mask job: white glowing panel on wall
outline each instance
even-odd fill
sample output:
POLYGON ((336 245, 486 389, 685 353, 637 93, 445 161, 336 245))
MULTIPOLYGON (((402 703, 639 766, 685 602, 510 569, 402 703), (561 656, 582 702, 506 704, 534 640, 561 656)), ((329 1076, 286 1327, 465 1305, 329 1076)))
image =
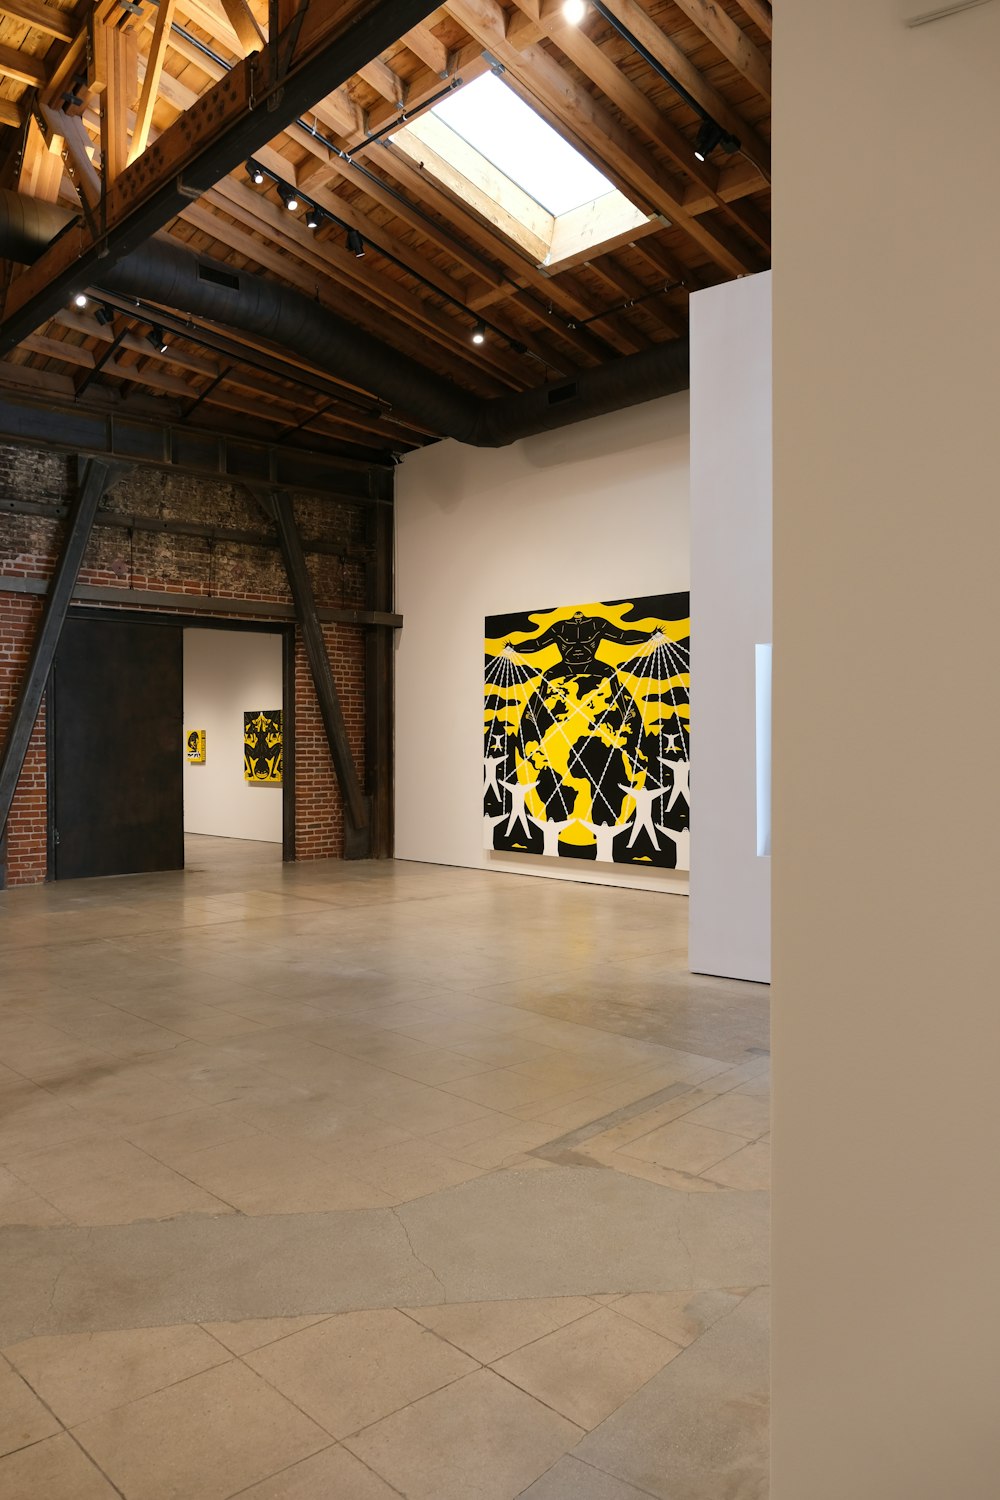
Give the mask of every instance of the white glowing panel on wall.
POLYGON ((771 805, 772 645, 768 644, 756 644, 756 797, 757 819, 757 856, 771 856, 771 805))

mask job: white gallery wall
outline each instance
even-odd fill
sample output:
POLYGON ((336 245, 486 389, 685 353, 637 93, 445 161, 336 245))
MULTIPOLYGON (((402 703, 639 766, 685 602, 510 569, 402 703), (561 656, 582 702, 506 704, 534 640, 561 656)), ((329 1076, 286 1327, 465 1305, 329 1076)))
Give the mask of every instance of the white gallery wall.
POLYGON ((253 631, 234 631, 192 628, 184 630, 184 730, 205 729, 207 756, 205 764, 184 764, 184 832, 280 843, 282 839, 282 787, 247 783, 244 779, 243 738, 243 711, 282 707, 282 636, 253 631))
POLYGON ((997 861, 1000 844, 997 561, 1000 556, 997 437, 1000 301, 1000 4, 998 0, 911 28, 906 19, 942 8, 937 0, 794 0, 775 27, 774 510, 774 1295, 772 1500, 994 1500, 1000 1489, 997 1346, 1000 1323, 1000 1105, 1000 925, 997 921, 997 861))
POLYGON ((758 770, 764 782, 769 767, 758 763, 757 707, 758 647, 772 643, 772 473, 771 272, 701 290, 690 297, 691 375, 691 499, 693 624, 692 635, 692 722, 696 727, 695 806, 690 883, 690 965, 693 971, 762 982, 770 979, 770 857, 763 850, 766 812, 757 789, 758 770))
POLYGON ((689 586, 688 399, 684 392, 498 449, 477 449, 448 440, 408 456, 397 472, 397 606, 405 621, 396 644, 396 857, 657 890, 687 892, 687 873, 484 851, 482 844, 482 729, 484 617, 491 614, 686 590, 689 586))

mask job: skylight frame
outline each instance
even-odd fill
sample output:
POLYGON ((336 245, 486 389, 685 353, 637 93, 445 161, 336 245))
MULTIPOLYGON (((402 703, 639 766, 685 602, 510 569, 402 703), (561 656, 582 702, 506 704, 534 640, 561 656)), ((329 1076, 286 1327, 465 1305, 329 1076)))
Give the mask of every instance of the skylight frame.
POLYGON ((447 102, 490 80, 493 97, 497 87, 503 88, 520 110, 529 112, 534 127, 559 141, 559 149, 577 158, 592 181, 605 186, 603 192, 558 215, 551 212, 523 184, 515 180, 440 114, 441 104, 416 117, 390 137, 390 142, 519 248, 540 269, 551 272, 577 264, 597 254, 605 253, 665 224, 661 216, 647 214, 589 162, 568 139, 494 75, 485 75, 457 89, 447 102))

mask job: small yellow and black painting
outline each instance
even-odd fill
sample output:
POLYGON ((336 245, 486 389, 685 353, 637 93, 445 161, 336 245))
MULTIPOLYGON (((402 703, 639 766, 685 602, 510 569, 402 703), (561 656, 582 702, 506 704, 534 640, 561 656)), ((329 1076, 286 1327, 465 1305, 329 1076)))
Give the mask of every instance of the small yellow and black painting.
POLYGON ((206 732, 202 730, 189 730, 185 738, 185 749, 187 762, 194 764, 202 764, 206 762, 206 732))
POLYGON ((244 775, 247 782, 281 785, 282 779, 282 710, 244 711, 244 775))
POLYGON ((690 784, 689 775, 690 601, 686 592, 491 616, 486 619, 484 730, 484 843, 490 849, 679 869, 689 869, 690 784))

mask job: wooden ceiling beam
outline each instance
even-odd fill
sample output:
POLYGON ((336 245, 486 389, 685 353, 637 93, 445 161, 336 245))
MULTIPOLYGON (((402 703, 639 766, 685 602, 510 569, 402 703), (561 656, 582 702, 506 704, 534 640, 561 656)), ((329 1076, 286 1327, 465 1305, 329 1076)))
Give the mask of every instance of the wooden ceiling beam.
POLYGON ((637 0, 603 0, 606 6, 636 38, 718 123, 737 137, 748 154, 766 176, 770 177, 770 146, 693 64, 687 56, 650 16, 637 0))
POLYGON ((755 23, 770 42, 773 37, 773 12, 770 0, 737 0, 737 3, 751 21, 755 23))
MULTIPOLYGON (((309 198, 349 227, 357 230, 376 254, 380 249, 400 262, 402 267, 429 282, 454 301, 466 306, 467 288, 427 258, 418 250, 373 220, 347 200, 320 186, 315 186, 308 194, 309 198)), ((258 151, 255 158, 262 166, 288 179, 293 175, 290 163, 269 146, 258 151)), ((300 179, 294 183, 300 193, 306 191, 300 179)))
MULTIPOLYGON (((442 226, 426 218, 420 207, 392 191, 380 178, 372 176, 355 161, 330 155, 319 143, 313 142, 314 147, 323 165, 299 173, 299 187, 308 195, 339 177, 393 215, 409 225, 419 235, 430 240, 444 252, 467 269, 493 293, 502 295, 511 290, 510 283, 480 256, 442 226)), ((304 144, 309 134, 294 126, 289 129, 290 137, 304 144)))
POLYGON ((265 43, 265 36, 258 24, 250 7, 245 0, 221 0, 222 6, 228 21, 238 41, 242 56, 257 50, 265 43))
MULTIPOLYGON (((280 278, 306 295, 320 298, 320 285, 314 270, 288 255, 285 249, 259 239, 201 204, 191 204, 182 215, 182 220, 216 243, 280 278)), ((364 329, 392 342, 399 351, 418 361, 427 356, 427 339, 408 323, 358 297, 352 289, 328 279, 322 286, 322 303, 339 315, 353 319, 364 329)), ((484 382, 480 391, 480 371, 466 366, 460 376, 481 394, 494 394, 498 388, 484 382)), ((267 343, 241 331, 239 336, 242 343, 267 352, 267 343)), ((290 351, 282 351, 286 362, 309 368, 290 351)), ((182 243, 187 243, 181 235, 176 235, 182 243)))
POLYGON ((669 330, 673 336, 677 337, 687 333, 687 318, 667 303, 664 284, 648 286, 611 256, 600 256, 588 263, 589 269, 623 294, 624 298, 637 304, 636 313, 643 312, 669 330))
POLYGON ((72 41, 76 33, 71 14, 59 10, 38 0, 4 0, 0 8, 0 13, 23 22, 27 25, 59 41, 67 43, 72 41))
POLYGON ((405 33, 401 40, 411 52, 442 79, 448 78, 450 70, 450 61, 448 52, 444 45, 431 31, 427 24, 422 24, 405 33))
POLYGON ((765 99, 771 100, 771 67, 764 55, 716 0, 673 0, 676 5, 712 43, 725 59, 744 76, 765 99))
POLYGON ((662 213, 693 240, 730 275, 738 276, 759 268, 754 259, 738 246, 721 226, 702 224, 683 207, 684 187, 673 179, 639 141, 596 99, 570 77, 538 44, 520 50, 506 39, 506 15, 496 0, 449 0, 445 9, 511 73, 525 91, 538 96, 563 123, 564 133, 587 144, 589 156, 605 161, 605 174, 611 174, 634 200, 636 194, 647 208, 662 213))
POLYGON ((48 247, 37 262, 10 281, 0 333, 0 356, 12 348, 62 306, 74 289, 91 281, 99 262, 109 268, 169 222, 192 196, 203 192, 297 118, 324 85, 334 87, 352 77, 365 60, 387 48, 402 31, 427 18, 434 0, 385 0, 359 7, 353 0, 334 6, 309 4, 287 65, 273 41, 252 59, 244 59, 163 134, 108 189, 102 201, 102 225, 76 221, 48 247))
MULTIPOLYGON (((464 354, 472 331, 395 279, 360 261, 352 252, 306 228, 302 222, 229 177, 204 197, 273 240, 284 240, 305 262, 351 286, 361 295, 395 310, 450 348, 464 354)), ((523 370, 518 358, 488 342, 472 356, 473 361, 487 367, 508 386, 515 387, 523 381, 523 370)))
POLYGON ((149 44, 145 62, 145 72, 137 108, 129 155, 130 163, 142 154, 148 142, 153 110, 159 96, 160 83, 176 7, 176 0, 159 0, 153 31, 149 44))
POLYGON ((22 125, 23 118, 20 106, 16 102, 5 99, 0 99, 0 125, 16 129, 22 125))
POLYGON ((48 83, 50 74, 44 60, 4 44, 0 44, 0 75, 29 87, 42 88, 48 83))
MULTIPOLYGON (((698 161, 692 145, 642 90, 632 83, 612 59, 578 27, 568 24, 560 11, 551 34, 555 44, 626 118, 639 127, 653 144, 661 148, 688 177, 697 184, 721 207, 725 204, 718 194, 719 171, 714 165, 698 161)), ((754 220, 749 221, 755 225, 751 235, 769 255, 770 243, 766 222, 761 226, 754 220)), ((732 216, 743 230, 748 229, 743 217, 732 209, 732 216)), ((679 197, 682 202, 685 188, 678 188, 679 197)))
POLYGON ((604 341, 593 331, 569 329, 568 324, 574 318, 588 315, 596 309, 574 289, 574 283, 565 276, 551 277, 526 260, 513 246, 468 211, 465 205, 451 198, 434 180, 392 148, 380 161, 394 179, 427 204, 435 206, 469 237, 504 264, 515 282, 524 282, 529 290, 510 293, 540 325, 549 329, 589 362, 599 362, 607 356, 608 347, 619 353, 630 352, 621 347, 618 335, 604 334, 604 341), (557 319, 547 319, 544 308, 557 308, 561 316, 557 319), (541 311, 535 304, 533 298, 541 303, 541 311))
MULTIPOLYGON (((317 271, 325 279, 324 298, 334 287, 341 294, 338 314, 347 316, 416 359, 426 361, 428 337, 452 363, 456 359, 474 372, 485 394, 501 394, 520 382, 512 375, 504 377, 494 368, 498 351, 490 350, 491 359, 476 355, 464 331, 398 283, 371 268, 364 270, 352 255, 322 241, 298 245, 290 228, 277 224, 267 227, 268 244, 262 244, 244 233, 241 243, 226 224, 198 204, 185 211, 184 217, 224 243, 238 243, 240 253, 250 255, 257 263, 273 267, 285 280, 294 280, 309 295, 318 295, 317 271), (298 249, 299 263, 289 260, 288 249, 298 249), (401 325, 385 324, 386 314, 401 325)), ((219 208, 261 233, 261 218, 256 211, 220 194, 219 208)), ((206 195, 202 202, 213 203, 213 195, 206 195)))

